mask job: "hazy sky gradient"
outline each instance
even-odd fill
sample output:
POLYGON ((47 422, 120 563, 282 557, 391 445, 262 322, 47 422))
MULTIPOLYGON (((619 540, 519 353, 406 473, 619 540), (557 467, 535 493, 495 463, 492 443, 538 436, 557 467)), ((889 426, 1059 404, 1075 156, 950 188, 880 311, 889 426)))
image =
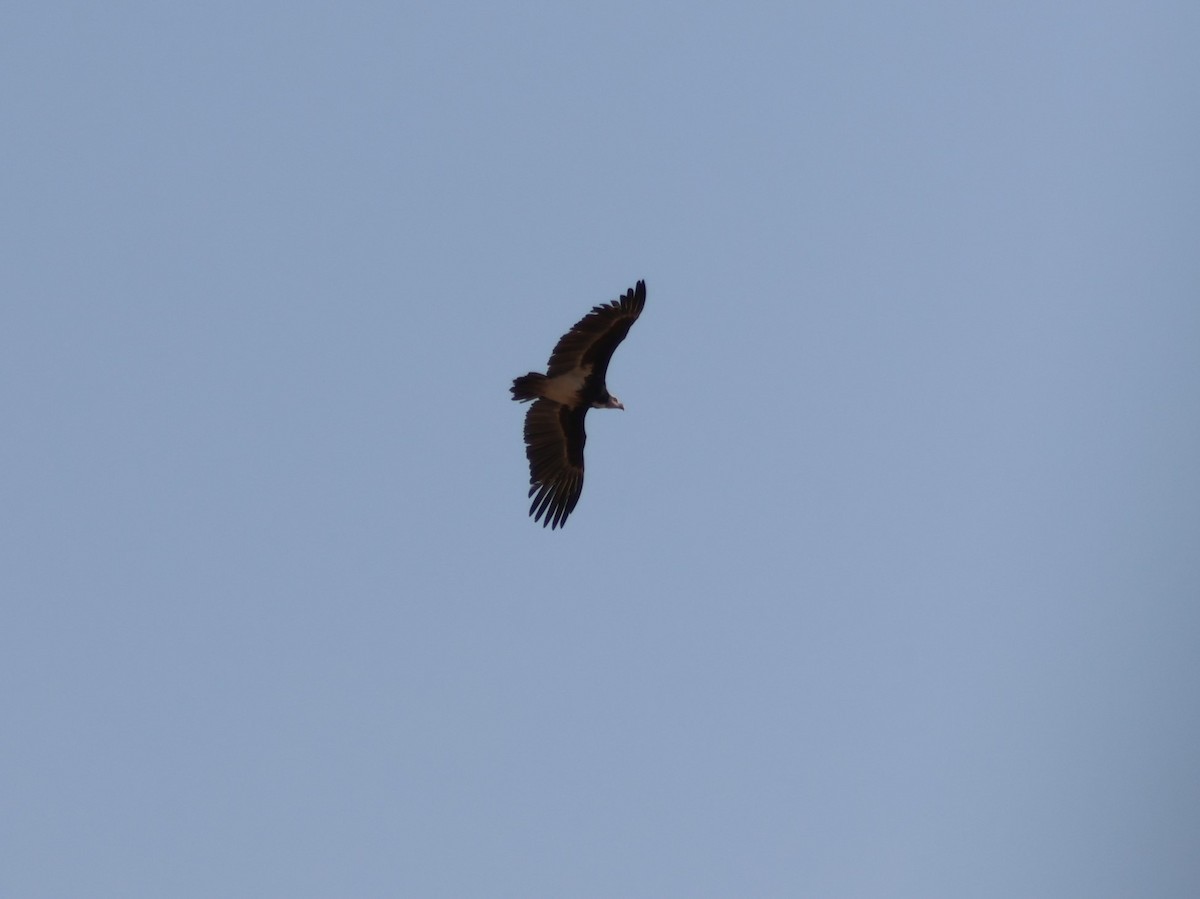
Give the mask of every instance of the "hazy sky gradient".
POLYGON ((1200 5, 1180 3, 889 4, 9 3, 0 14, 0 414, 0 721, 0 894, 13 897, 444 896, 1196 897, 1200 881, 1200 5), (587 486, 565 530, 547 532, 526 518, 528 476, 510 378, 543 365, 557 337, 594 304, 613 299, 644 277, 648 306, 611 365, 608 383, 629 411, 590 414, 587 486))

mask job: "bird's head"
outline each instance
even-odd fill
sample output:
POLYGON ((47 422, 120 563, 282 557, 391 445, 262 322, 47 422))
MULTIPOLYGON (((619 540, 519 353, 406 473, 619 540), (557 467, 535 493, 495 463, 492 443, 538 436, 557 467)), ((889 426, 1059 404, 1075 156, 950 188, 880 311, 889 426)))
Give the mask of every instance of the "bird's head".
POLYGON ((604 405, 604 408, 617 409, 624 410, 624 406, 617 397, 610 394, 604 405))

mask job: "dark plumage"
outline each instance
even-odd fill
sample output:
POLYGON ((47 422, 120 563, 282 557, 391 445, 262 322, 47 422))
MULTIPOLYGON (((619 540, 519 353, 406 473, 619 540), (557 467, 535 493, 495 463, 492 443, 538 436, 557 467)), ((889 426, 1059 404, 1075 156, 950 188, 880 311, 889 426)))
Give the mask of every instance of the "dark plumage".
POLYGON ((511 391, 516 402, 535 401, 526 414, 524 436, 530 469, 530 515, 552 529, 563 525, 575 507, 583 486, 585 433, 584 421, 589 408, 625 408, 607 389, 605 381, 610 358, 644 308, 646 290, 644 281, 640 281, 616 301, 598 305, 561 337, 551 355, 546 374, 532 372, 514 380, 511 391))

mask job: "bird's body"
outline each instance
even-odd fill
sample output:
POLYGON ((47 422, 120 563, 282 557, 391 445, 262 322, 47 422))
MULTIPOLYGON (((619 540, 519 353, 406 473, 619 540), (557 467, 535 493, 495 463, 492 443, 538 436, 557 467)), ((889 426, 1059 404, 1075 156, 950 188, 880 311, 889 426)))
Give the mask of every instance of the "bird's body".
POLYGON ((583 452, 586 441, 584 420, 589 408, 625 408, 608 390, 605 379, 610 358, 642 311, 646 293, 644 280, 639 282, 617 300, 596 306, 558 341, 545 374, 533 372, 515 379, 511 391, 516 402, 534 401, 526 415, 524 434, 530 470, 530 515, 552 529, 561 526, 574 509, 582 490, 584 466, 583 452))

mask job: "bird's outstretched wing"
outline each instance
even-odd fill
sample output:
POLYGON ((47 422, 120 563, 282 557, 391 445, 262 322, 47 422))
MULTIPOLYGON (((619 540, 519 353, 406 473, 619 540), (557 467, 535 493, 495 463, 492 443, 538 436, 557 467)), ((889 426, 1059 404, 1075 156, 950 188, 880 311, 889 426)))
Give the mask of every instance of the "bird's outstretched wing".
POLYGON ((591 366, 590 374, 603 384, 610 358, 642 311, 646 297, 645 281, 639 280, 636 285, 615 301, 596 306, 559 339, 550 358, 547 375, 552 378, 584 366, 591 366))
POLYGON ((575 507, 582 490, 584 474, 584 447, 586 440, 584 425, 587 407, 573 408, 545 399, 538 399, 527 411, 524 428, 524 436, 531 475, 529 496, 533 498, 529 514, 554 529, 563 524, 575 507))

